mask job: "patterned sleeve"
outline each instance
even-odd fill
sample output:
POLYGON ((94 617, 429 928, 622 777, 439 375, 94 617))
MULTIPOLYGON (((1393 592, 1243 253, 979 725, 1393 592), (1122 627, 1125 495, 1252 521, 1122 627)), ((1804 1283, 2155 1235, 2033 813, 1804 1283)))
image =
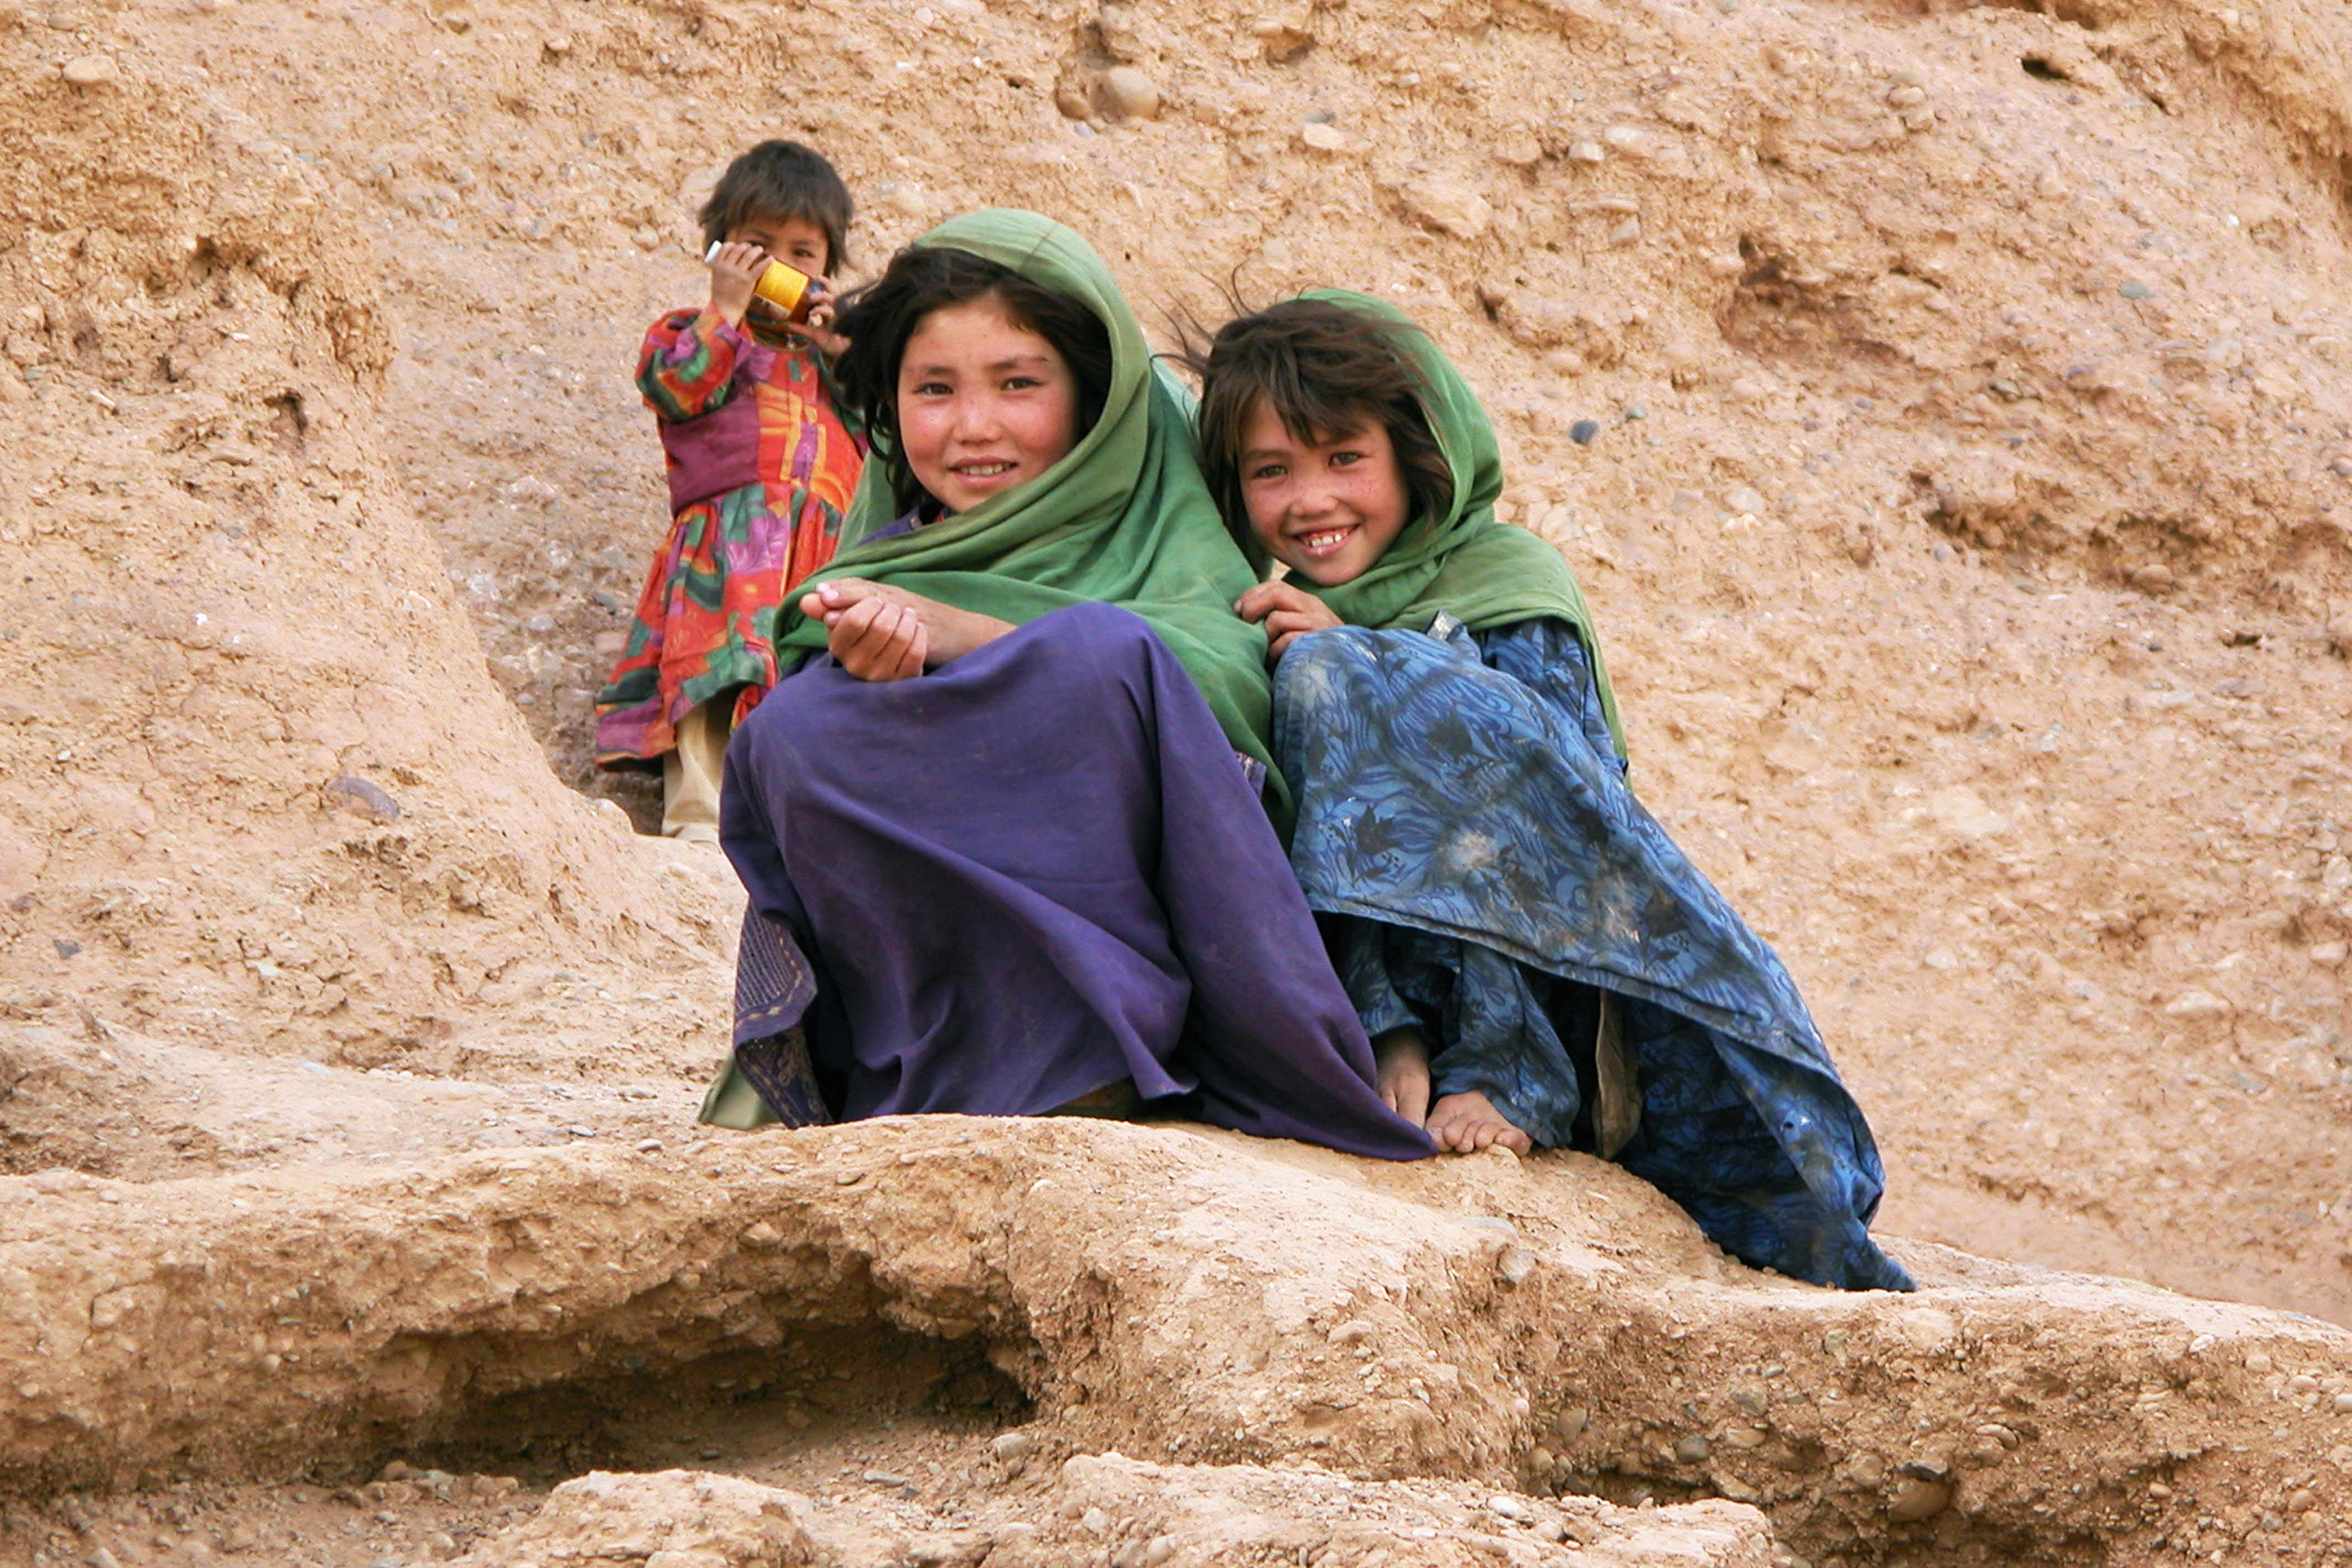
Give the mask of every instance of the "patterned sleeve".
POLYGON ((732 394, 734 371, 740 353, 749 346, 745 335, 711 311, 680 311, 671 312, 648 329, 642 350, 635 381, 646 402, 660 420, 676 423, 692 419, 723 405, 732 394))
POLYGON ((1616 759, 1622 775, 1628 764, 1618 755, 1591 674, 1590 660, 1576 629, 1563 619, 1540 617, 1489 629, 1476 634, 1484 664, 1517 680, 1582 731, 1599 756, 1616 759))

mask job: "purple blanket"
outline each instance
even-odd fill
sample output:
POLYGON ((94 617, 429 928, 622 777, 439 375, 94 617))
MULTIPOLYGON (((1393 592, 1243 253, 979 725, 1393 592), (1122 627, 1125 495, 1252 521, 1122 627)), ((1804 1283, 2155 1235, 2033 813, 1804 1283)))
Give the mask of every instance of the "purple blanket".
POLYGON ((866 684, 822 659, 780 684, 737 733, 728 757, 721 839, 759 915, 783 942, 747 941, 738 1002, 739 1057, 800 1030, 827 1109, 845 1119, 917 1112, 1035 1115, 1127 1079, 1144 1098, 1240 1131, 1399 1160, 1429 1154, 1427 1137, 1378 1100, 1369 1044, 1331 967, 1284 852, 1218 724, 1181 665, 1139 617, 1108 605, 1082 604, 1051 613, 937 672, 902 683, 866 684))

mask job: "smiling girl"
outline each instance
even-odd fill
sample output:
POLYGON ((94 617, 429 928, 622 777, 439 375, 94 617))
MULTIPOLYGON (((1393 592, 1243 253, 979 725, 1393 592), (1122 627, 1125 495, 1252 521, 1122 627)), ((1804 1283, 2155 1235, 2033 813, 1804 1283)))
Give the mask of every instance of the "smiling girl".
POLYGON ((1330 937, 1338 968, 1376 1049, 1382 1097, 1446 1149, 1576 1147, 1614 1158, 1682 1204, 1717 1244, 1748 1260, 1824 1284, 1907 1290, 1908 1277, 1866 1235, 1883 1183, 1875 1145, 1785 970, 1630 792, 1611 691, 1583 597, 1559 550, 1492 516, 1502 485, 1499 450, 1478 400, 1431 340, 1392 308, 1361 295, 1328 291, 1230 321, 1195 361, 1202 465, 1237 540, 1258 566, 1286 569, 1237 598, 1241 616, 1262 625, 1276 670, 1275 752, 1298 799, 1291 862, 1330 937))
MULTIPOLYGON (((955 247, 919 246, 901 253, 881 280, 850 299, 840 328, 852 340, 840 367, 856 405, 876 423, 893 521, 868 536, 875 540, 900 538, 1013 491, 1055 468, 1100 417, 1114 373, 1111 337, 1102 320, 1074 298, 980 256, 955 247)), ((855 576, 824 583, 800 602, 801 613, 828 627, 828 652, 861 679, 904 679, 946 664, 1012 630, 1014 622, 855 576)))
POLYGON ((1391 1159, 1428 1155, 1428 1138, 1374 1092, 1370 1048, 1329 966, 1265 810, 1267 683, 1256 633, 1227 608, 1252 577, 1202 483, 1182 413, 1102 262, 1077 235, 1033 214, 983 212, 934 230, 843 308, 845 395, 877 441, 841 554, 799 601, 782 641, 809 662, 778 686, 740 731, 729 753, 721 840, 750 895, 737 997, 735 1075, 713 1092, 705 1118, 733 1125, 936 1112, 1013 1115, 1157 1110, 1391 1159))

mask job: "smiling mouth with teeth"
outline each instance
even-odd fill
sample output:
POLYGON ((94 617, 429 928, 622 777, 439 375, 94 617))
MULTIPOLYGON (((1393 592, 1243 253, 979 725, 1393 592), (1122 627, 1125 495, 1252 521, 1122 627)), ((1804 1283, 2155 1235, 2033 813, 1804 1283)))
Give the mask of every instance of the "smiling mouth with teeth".
POLYGON ((1319 554, 1337 548, 1357 530, 1351 527, 1327 530, 1297 536, 1301 548, 1311 554, 1319 554))

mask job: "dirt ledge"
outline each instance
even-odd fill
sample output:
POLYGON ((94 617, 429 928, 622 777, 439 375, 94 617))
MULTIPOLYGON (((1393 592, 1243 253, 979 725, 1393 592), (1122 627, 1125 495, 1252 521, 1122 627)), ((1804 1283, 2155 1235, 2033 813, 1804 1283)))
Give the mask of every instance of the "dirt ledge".
POLYGON ((511 1401, 575 1387, 688 1385, 700 1368, 765 1362, 783 1399, 812 1343, 867 1334, 981 1347, 1059 1452, 1118 1450, 1189 1465, 1312 1463, 1362 1481, 1431 1476, 1526 1491, 1727 1498, 1760 1506, 1794 1548, 1903 1562, 1990 1552, 2009 1562, 2092 1562, 2213 1531, 2296 1563, 2351 1548, 2352 1334, 2306 1318, 2077 1276, 1980 1277, 1917 1251, 1928 1287, 1915 1296, 1834 1293, 1748 1271, 1711 1252, 1678 1212, 1621 1172, 1578 1156, 1489 1156, 1424 1167, 1378 1167, 1315 1151, 1172 1128, 917 1117, 639 1153, 583 1148, 463 1156, 391 1176, 296 1171, 53 1194, 0 1182, 0 1490, 27 1497, 164 1479, 365 1472, 395 1453, 470 1441, 511 1401))

